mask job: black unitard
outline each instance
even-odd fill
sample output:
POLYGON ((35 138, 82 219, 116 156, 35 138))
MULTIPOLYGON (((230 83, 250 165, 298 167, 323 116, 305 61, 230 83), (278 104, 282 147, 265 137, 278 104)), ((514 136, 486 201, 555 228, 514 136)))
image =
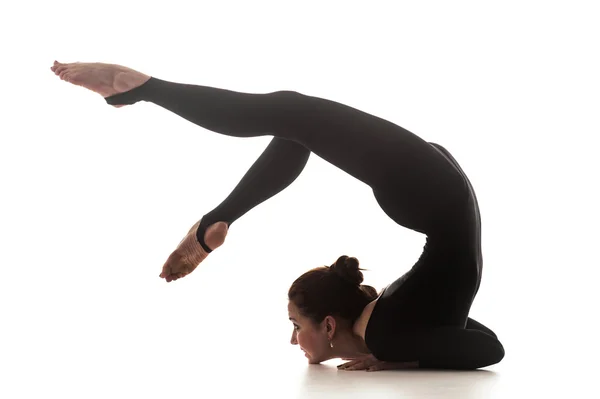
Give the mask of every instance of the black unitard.
POLYGON ((202 217, 197 233, 198 242, 210 253, 203 239, 206 228, 217 221, 225 221, 230 225, 251 209, 286 188, 299 176, 312 152, 370 186, 377 201, 387 215, 400 225, 426 235, 427 241, 422 256, 410 271, 383 290, 368 324, 365 337, 366 344, 376 358, 386 361, 418 361, 421 368, 475 369, 499 362, 504 357, 504 349, 492 331, 468 317, 469 310, 479 287, 482 263, 480 237, 479 209, 470 182, 447 150, 434 143, 429 143, 405 129, 385 120, 340 103, 291 91, 280 91, 263 94, 251 94, 204 86, 170 82, 153 78, 133 90, 106 98, 106 102, 112 105, 133 104, 139 101, 152 102, 206 129, 229 136, 241 137, 274 136, 268 147, 248 171, 230 195, 216 208, 202 217))

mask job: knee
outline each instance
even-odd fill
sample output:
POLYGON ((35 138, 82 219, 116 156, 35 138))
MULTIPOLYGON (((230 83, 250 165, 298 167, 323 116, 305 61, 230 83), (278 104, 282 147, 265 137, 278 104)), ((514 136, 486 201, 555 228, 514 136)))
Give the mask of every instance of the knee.
POLYGON ((502 344, 498 341, 498 346, 496 350, 494 362, 493 364, 496 364, 500 362, 505 356, 505 350, 502 344))
POLYGON ((269 92, 269 96, 275 100, 280 102, 284 102, 294 103, 302 100, 305 96, 300 93, 296 91, 288 90, 281 90, 270 93, 269 92))
POLYGON ((486 358, 481 367, 485 367, 497 364, 501 362, 505 356, 505 351, 503 346, 498 340, 492 349, 491 348, 486 356, 486 358))
POLYGON ((271 123, 275 123, 278 130, 278 134, 285 138, 294 139, 294 140, 305 139, 305 135, 310 131, 309 127, 314 115, 311 111, 313 108, 309 105, 308 97, 296 91, 286 90, 280 90, 266 95, 268 106, 266 107, 271 123))

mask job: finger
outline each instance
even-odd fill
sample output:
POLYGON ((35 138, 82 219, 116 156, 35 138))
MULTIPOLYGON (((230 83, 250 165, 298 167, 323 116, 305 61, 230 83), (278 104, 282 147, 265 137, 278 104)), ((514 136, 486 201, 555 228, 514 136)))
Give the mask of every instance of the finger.
POLYGON ((390 367, 389 368, 390 363, 386 362, 378 361, 369 365, 369 367, 367 367, 366 371, 377 371, 389 369, 390 367))
POLYGON ((362 361, 358 361, 358 362, 344 369, 347 370, 353 371, 356 370, 361 370, 365 369, 365 363, 362 361))
POLYGON ((372 355, 368 355, 366 356, 362 356, 358 358, 357 358, 352 362, 347 363, 349 367, 353 367, 356 369, 365 369, 375 364, 379 364, 377 363, 381 362, 372 355))
POLYGON ((351 361, 344 363, 340 365, 338 365, 338 368, 343 369, 344 369, 353 365, 358 361, 356 360, 351 360, 351 361))
POLYGON ((343 369, 348 369, 356 366, 362 364, 364 368, 366 364, 365 362, 369 360, 370 359, 362 357, 360 358, 355 358, 348 362, 342 364, 338 366, 338 368, 343 369))

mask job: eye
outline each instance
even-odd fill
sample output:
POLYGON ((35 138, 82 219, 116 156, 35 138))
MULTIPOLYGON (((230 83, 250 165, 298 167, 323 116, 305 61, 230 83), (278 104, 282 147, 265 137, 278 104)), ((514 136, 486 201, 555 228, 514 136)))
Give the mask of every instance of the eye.
POLYGON ((294 330, 296 330, 296 332, 299 328, 299 326, 295 324, 294 325, 294 330))

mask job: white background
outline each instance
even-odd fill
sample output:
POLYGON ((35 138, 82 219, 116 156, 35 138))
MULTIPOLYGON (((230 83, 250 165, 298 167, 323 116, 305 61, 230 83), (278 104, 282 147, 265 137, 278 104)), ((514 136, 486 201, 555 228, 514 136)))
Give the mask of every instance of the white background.
POLYGON ((596 329, 599 212, 597 144, 599 95, 598 16, 592 1, 414 2, 300 1, 201 1, 137 2, 113 0, 93 3, 69 1, 12 3, 1 10, 2 86, 0 129, 0 398, 174 398, 219 397, 266 392, 289 398, 383 390, 391 394, 422 395, 449 390, 460 397, 518 397, 529 391, 589 393, 598 354, 596 329), (255 93, 289 89, 338 101, 386 119, 449 149, 470 177, 479 198, 483 225, 484 276, 471 315, 498 333, 507 353, 490 378, 404 373, 338 373, 334 363, 309 367, 299 349, 288 344, 293 327, 287 319, 287 288, 298 275, 315 266, 328 265, 344 254, 357 257, 365 271, 365 282, 380 289, 408 270, 419 256, 425 237, 396 225, 379 208, 367 186, 314 155, 292 186, 235 221, 224 244, 191 275, 170 285, 158 277, 164 261, 192 225, 226 197, 270 141, 270 136, 247 139, 223 136, 194 125, 150 102, 118 109, 107 105, 99 95, 60 80, 49 70, 54 62, 105 62, 125 65, 161 79, 255 93))

